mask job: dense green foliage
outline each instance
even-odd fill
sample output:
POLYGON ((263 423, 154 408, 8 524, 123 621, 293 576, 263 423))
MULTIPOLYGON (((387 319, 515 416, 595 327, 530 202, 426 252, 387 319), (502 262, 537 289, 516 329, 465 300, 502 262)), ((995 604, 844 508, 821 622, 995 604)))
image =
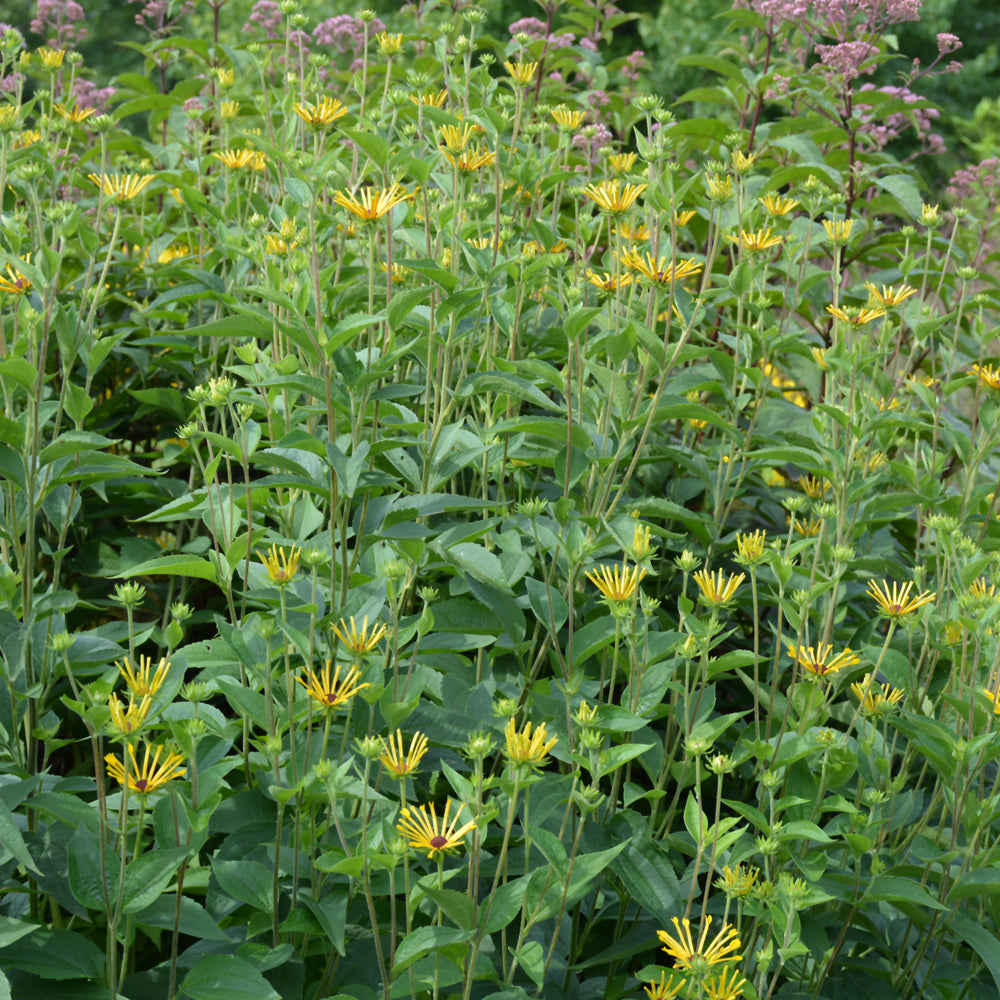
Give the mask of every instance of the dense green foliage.
MULTIPOLYGON (((1000 643, 996 634, 1000 396, 992 224, 1000 192, 997 164, 975 164, 932 196, 909 153, 931 147, 927 102, 867 86, 899 64, 906 0, 870 1, 840 20, 780 18, 765 0, 725 13, 662 86, 687 89, 676 115, 640 87, 668 67, 613 47, 631 15, 572 0, 511 32, 484 11, 428 3, 376 19, 296 6, 248 8, 174 5, 101 98, 75 81, 108 82, 78 50, 28 50, 5 38, 0 124, 0 997, 226 1000, 589 997, 987 1000, 999 991, 1000 643)), ((662 46, 705 25, 639 22, 662 46)), ((953 51, 945 38, 922 68, 939 71, 953 51)), ((910 74, 915 88, 953 77, 910 74)))

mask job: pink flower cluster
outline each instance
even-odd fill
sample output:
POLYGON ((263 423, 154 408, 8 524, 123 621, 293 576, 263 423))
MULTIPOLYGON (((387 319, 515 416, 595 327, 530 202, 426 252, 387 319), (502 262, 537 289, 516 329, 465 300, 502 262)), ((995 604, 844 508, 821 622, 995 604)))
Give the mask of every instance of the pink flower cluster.
POLYGON ((82 6, 75 0, 38 0, 35 14, 30 23, 30 30, 35 34, 48 35, 47 41, 53 48, 68 48, 87 38, 87 29, 76 22, 82 21, 85 16, 82 6))
POLYGON ((572 142, 573 146, 584 151, 591 165, 596 165, 601 159, 599 152, 601 148, 607 145, 612 141, 613 135, 609 128, 603 123, 596 124, 587 126, 584 130, 573 137, 572 142))
POLYGON ((244 24, 243 29, 244 33, 256 34, 256 27, 262 28, 267 39, 271 40, 280 38, 283 21, 282 15, 278 4, 275 0, 257 0, 250 14, 248 22, 244 24))
POLYGON ((570 32, 559 34, 548 33, 546 24, 538 18, 528 16, 520 19, 510 24, 508 29, 512 38, 518 34, 526 34, 533 40, 544 40, 549 48, 558 49, 569 47, 575 42, 576 36, 570 32))
POLYGON ((985 196, 991 205, 996 204, 1000 196, 1000 158, 993 157, 981 161, 978 165, 960 169, 952 176, 947 189, 949 196, 957 201, 965 201, 972 198, 985 196))
POLYGON ((634 50, 626 59, 625 64, 622 68, 622 75, 628 80, 634 82, 638 81, 640 77, 642 67, 645 61, 645 54, 643 50, 634 50))
POLYGON ((115 92, 115 88, 111 86, 99 88, 92 82, 76 76, 73 81, 72 90, 75 107, 79 109, 86 108, 94 108, 98 114, 103 114, 107 109, 108 102, 115 92))
POLYGON ((850 81, 863 73, 870 74, 876 68, 872 58, 878 54, 878 47, 863 41, 847 41, 832 45, 817 44, 815 48, 820 60, 821 65, 833 74, 843 77, 844 81, 850 81))
MULTIPOLYGON (((860 131, 871 139, 877 149, 881 150, 890 142, 900 136, 911 127, 915 128, 924 153, 939 153, 945 150, 944 140, 939 134, 932 132, 933 122, 941 115, 937 108, 930 107, 913 107, 911 117, 901 112, 892 113, 877 121, 864 113, 863 109, 859 109, 859 117, 864 123, 860 131)), ((876 91, 897 98, 909 105, 916 105, 922 98, 904 86, 882 86, 876 91)), ((859 89, 863 92, 871 92, 876 90, 873 84, 865 84, 859 89)))
MULTIPOLYGON (((357 72, 362 68, 366 27, 366 23, 359 18, 346 14, 331 17, 319 23, 313 31, 313 38, 317 44, 333 48, 340 54, 351 56, 350 71, 357 72)), ((367 36, 370 40, 379 33, 386 31, 386 25, 377 17, 367 24, 367 36)))

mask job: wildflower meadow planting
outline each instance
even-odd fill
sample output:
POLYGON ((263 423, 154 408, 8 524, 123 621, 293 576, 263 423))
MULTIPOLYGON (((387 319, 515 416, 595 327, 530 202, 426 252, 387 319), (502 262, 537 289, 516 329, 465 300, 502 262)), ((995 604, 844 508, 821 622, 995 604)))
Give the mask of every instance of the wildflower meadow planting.
POLYGON ((38 0, 33 21, 0 31, 0 997, 24 1000, 600 1000, 994 1000, 1000 993, 1000 593, 1000 314, 995 247, 1000 161, 946 150, 921 86, 959 70, 957 36, 941 30, 929 52, 901 53, 897 33, 921 17, 921 0, 749 0, 716 16, 707 49, 678 59, 700 84, 685 93, 649 93, 648 62, 678 54, 614 53, 633 16, 604 0, 555 0, 508 25, 504 11, 456 3, 344 12, 294 0, 153 1, 132 8, 142 40, 123 46, 137 68, 105 76, 80 51, 100 30, 75 0, 38 0))

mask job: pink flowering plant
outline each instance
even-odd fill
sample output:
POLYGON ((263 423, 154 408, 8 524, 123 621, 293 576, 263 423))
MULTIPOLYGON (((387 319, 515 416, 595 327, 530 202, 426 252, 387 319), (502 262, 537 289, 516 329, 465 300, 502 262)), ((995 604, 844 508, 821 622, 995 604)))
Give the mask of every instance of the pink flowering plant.
POLYGON ((920 0, 747 0, 721 11, 704 49, 680 55, 631 32, 633 15, 604 0, 573 0, 500 15, 467 3, 348 11, 290 2, 147 2, 133 7, 135 68, 110 76, 88 55, 97 26, 82 4, 39 0, 32 18, 0 35, 0 996, 176 1000, 516 1000, 590 997, 703 1000, 984 999, 1000 992, 997 729, 1000 724, 1000 370, 995 252, 1000 149, 971 160, 945 144, 956 130, 924 89, 956 72, 961 40, 941 23, 924 52, 899 52, 901 32, 923 14, 920 0), (648 82, 673 57, 699 81, 687 93, 651 94, 648 82), (932 179, 947 155, 959 165, 947 184, 932 179))

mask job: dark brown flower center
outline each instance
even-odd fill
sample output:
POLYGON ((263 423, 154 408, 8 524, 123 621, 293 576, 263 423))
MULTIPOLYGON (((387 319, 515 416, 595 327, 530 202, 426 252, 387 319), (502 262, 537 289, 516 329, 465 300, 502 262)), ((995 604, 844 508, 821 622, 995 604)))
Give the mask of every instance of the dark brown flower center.
POLYGON ((140 792, 146 792, 148 785, 147 779, 139 779, 135 781, 135 786, 136 790, 140 792))
POLYGON ((430 839, 429 844, 435 849, 440 849, 446 846, 448 842, 448 838, 438 835, 430 839))

